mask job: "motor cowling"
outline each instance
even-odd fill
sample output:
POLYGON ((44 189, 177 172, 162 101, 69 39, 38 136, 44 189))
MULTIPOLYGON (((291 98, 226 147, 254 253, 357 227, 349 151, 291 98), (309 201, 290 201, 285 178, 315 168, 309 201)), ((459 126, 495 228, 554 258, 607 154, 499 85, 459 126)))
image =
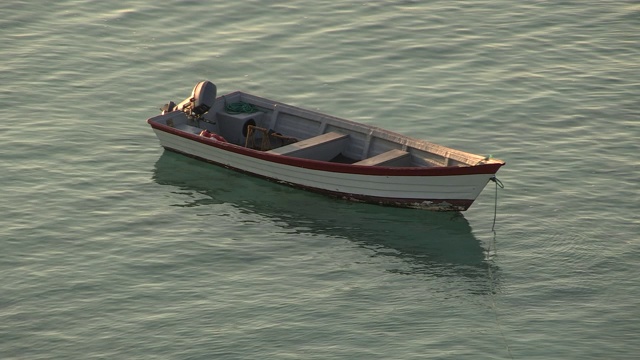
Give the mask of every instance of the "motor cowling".
POLYGON ((204 115, 213 105, 216 99, 217 87, 211 82, 206 80, 198 83, 194 88, 190 97, 184 100, 176 106, 175 103, 171 102, 165 105, 162 109, 163 114, 169 112, 177 110, 182 111, 190 115, 193 115, 198 117, 204 115))

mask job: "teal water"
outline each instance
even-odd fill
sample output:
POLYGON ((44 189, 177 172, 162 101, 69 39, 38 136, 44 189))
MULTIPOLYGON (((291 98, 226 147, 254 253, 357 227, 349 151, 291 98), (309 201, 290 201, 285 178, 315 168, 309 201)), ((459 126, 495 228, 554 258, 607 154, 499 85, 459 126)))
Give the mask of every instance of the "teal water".
POLYGON ((4 112, 0 138, 0 207, 0 359, 635 359, 640 349, 639 225, 640 137, 640 7, 636 1, 398 1, 374 2, 320 1, 309 2, 83 1, 29 2, 11 1, 0 3, 0 104, 4 112), (162 151, 146 121, 168 100, 180 101, 204 78, 215 82, 219 93, 239 90, 389 129, 475 153, 490 154, 508 161, 498 174, 506 187, 498 192, 497 223, 492 232, 495 190, 492 183, 466 213, 444 214, 352 204, 286 188, 162 151))

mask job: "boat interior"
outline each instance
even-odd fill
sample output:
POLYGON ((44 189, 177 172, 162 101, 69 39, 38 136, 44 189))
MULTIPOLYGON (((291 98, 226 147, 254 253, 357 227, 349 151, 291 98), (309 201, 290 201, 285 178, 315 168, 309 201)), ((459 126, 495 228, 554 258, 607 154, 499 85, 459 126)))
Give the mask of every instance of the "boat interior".
POLYGON ((238 91, 216 98, 216 89, 212 82, 204 81, 197 84, 191 96, 176 106, 173 102, 164 106, 162 115, 154 117, 150 121, 166 125, 182 131, 212 138, 212 141, 225 141, 232 144, 277 155, 365 166, 410 167, 472 166, 492 162, 496 160, 401 135, 384 129, 343 119, 270 100, 238 91))

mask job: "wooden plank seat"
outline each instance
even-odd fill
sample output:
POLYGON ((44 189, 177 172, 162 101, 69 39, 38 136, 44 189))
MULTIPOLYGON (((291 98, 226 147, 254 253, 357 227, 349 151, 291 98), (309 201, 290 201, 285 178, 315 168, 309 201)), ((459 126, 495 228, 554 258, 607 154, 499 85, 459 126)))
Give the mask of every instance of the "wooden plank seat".
POLYGON ((331 132, 310 138, 291 144, 268 151, 266 153, 281 155, 296 157, 314 160, 328 161, 332 159, 342 152, 347 143, 348 135, 335 132, 331 132))
POLYGON ((393 149, 386 152, 364 159, 353 164, 353 165, 372 166, 411 166, 410 160, 409 153, 405 151, 397 149, 393 149))

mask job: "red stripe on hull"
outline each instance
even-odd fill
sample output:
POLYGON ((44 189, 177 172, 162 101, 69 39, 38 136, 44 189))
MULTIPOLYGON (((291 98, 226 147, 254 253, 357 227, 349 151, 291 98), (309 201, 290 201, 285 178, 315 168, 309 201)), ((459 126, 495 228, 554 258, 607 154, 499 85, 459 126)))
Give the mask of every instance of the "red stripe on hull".
POLYGON ((454 166, 450 167, 394 167, 362 166, 305 159, 272 154, 247 148, 229 143, 221 142, 217 141, 194 134, 189 134, 171 127, 153 122, 150 119, 146 121, 154 129, 213 147, 245 156, 286 165, 308 169, 339 173, 385 176, 442 176, 461 175, 484 174, 495 174, 504 163, 494 163, 463 167, 454 166))

